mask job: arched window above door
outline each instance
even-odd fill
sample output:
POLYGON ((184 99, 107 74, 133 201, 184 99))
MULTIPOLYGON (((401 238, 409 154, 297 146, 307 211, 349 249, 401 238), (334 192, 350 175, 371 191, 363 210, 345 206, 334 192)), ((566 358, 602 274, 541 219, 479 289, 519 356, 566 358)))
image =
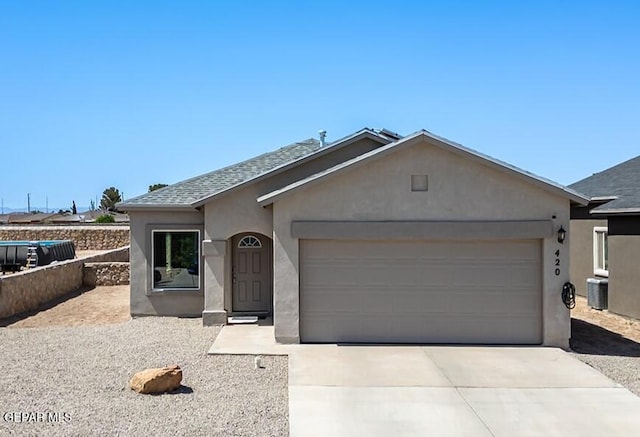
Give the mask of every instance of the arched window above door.
POLYGON ((244 237, 240 240, 238 244, 238 248, 262 248, 262 244, 258 238, 252 235, 249 235, 244 237))

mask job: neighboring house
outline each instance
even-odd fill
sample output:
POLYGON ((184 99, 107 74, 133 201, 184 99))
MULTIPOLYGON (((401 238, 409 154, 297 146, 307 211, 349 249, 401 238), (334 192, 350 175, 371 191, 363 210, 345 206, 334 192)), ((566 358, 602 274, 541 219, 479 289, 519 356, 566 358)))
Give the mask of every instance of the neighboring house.
POLYGON ((86 223, 91 223, 95 221, 97 217, 104 215, 111 215, 114 219, 114 223, 128 223, 129 219, 128 215, 116 212, 96 210, 90 210, 76 214, 68 213, 52 219, 48 221, 54 224, 86 223))
POLYGON ((571 278, 576 286, 578 294, 586 295, 586 278, 608 278, 608 310, 629 317, 640 318, 640 156, 634 158, 572 184, 571 188, 588 196, 591 200, 587 206, 573 206, 571 212, 572 240, 571 253, 571 278))
POLYGON ((96 218, 102 215, 111 215, 114 219, 114 223, 129 223, 129 215, 118 212, 95 210, 91 210, 72 215, 70 212, 62 213, 25 213, 25 212, 0 215, 0 224, 18 224, 22 225, 43 224, 63 224, 86 223, 90 223, 94 222, 96 218))
POLYGON ((230 314, 273 315, 275 335, 279 342, 361 342, 537 344, 567 347, 570 334, 570 315, 561 298, 562 285, 569 280, 569 242, 559 243, 558 229, 569 229, 570 204, 587 204, 587 199, 574 191, 422 130, 405 138, 386 130, 365 129, 326 146, 313 138, 126 201, 117 207, 131 214, 131 315, 200 316, 205 325, 224 324, 230 314))
POLYGON ((58 213, 18 213, 10 215, 8 223, 13 224, 34 224, 43 223, 53 219, 60 216, 58 213))

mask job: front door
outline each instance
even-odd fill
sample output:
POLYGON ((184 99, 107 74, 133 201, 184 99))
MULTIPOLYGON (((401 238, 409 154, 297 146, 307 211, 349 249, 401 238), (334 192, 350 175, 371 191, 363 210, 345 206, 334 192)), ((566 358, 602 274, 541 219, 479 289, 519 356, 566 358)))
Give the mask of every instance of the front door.
POLYGON ((233 265, 232 270, 233 292, 232 311, 259 314, 271 313, 272 299, 272 264, 271 260, 272 246, 271 239, 260 234, 239 234, 232 239, 233 249, 233 265))

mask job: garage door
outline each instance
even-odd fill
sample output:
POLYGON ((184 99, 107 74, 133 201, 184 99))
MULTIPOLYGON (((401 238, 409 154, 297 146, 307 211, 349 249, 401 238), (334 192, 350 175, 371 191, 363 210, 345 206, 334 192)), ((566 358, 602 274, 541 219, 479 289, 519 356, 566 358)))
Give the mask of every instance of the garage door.
POLYGON ((301 269, 300 316, 301 341, 309 342, 470 343, 509 344, 540 344, 542 339, 541 292, 541 240, 475 241, 468 242, 309 240, 300 240, 301 269))

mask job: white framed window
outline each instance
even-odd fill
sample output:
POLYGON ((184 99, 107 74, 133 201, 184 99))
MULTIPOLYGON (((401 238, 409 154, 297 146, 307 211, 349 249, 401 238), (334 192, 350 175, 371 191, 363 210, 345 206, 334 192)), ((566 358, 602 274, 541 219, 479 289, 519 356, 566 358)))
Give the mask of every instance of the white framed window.
POLYGON ((608 268, 608 227, 594 227, 593 236, 594 269, 594 275, 606 277, 609 275, 608 268))
POLYGON ((153 229, 152 234, 152 264, 153 268, 152 291, 195 290, 200 289, 200 230, 194 229, 153 229))

